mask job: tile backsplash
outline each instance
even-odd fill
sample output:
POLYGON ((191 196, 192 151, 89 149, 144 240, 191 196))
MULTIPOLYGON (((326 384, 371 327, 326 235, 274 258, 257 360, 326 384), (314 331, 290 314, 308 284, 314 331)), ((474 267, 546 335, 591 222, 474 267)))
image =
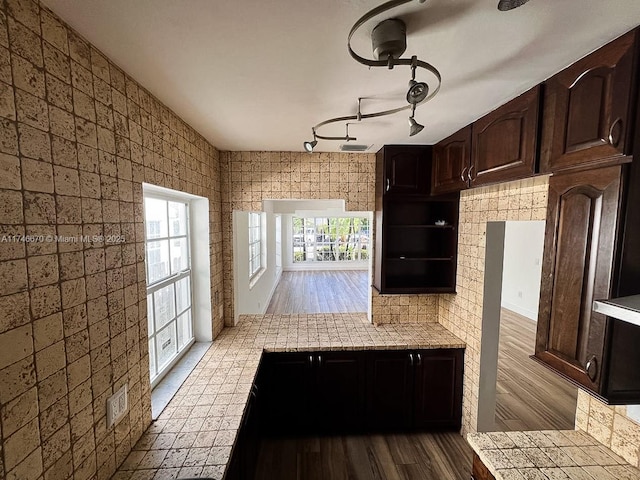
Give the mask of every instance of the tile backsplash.
POLYGON ((585 431, 636 467, 640 467, 640 424, 635 413, 636 406, 611 406, 605 404, 582 389, 578 389, 578 394, 576 416, 576 429, 585 431))
MULTIPOLYGON (((218 151, 94 47, 43 6, 32 0, 0 0, 0 313, 0 478, 19 480, 45 478, 108 479, 150 423, 151 418, 148 362, 142 181, 209 198, 212 292, 222 290, 222 240, 218 151), (106 429, 105 400, 124 383, 128 383, 130 408, 125 418, 112 429, 106 429)), ((223 328, 222 316, 216 315, 211 323, 215 335, 223 328)))

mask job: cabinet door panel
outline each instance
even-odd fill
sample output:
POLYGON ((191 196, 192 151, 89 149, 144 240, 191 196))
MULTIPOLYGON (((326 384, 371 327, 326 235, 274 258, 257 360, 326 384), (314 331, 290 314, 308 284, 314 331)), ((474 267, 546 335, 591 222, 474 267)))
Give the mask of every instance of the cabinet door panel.
POLYGON ((550 181, 539 316, 535 357, 577 382, 598 392, 605 336, 606 317, 592 311, 592 300, 609 297, 611 289, 612 267, 616 234, 621 172, 621 167, 611 167, 567 175, 553 176, 550 181))
POLYGON ((471 126, 469 125, 435 145, 433 150, 432 173, 432 183, 431 194, 439 194, 459 191, 468 187, 468 180, 467 175, 471 157, 471 126))
POLYGON ((462 385, 463 350, 438 350, 432 351, 424 350, 417 353, 418 357, 417 364, 415 407, 415 426, 419 428, 459 428, 461 423, 462 385))
POLYGON ((385 171, 385 181, 384 190, 386 194, 411 194, 428 195, 430 187, 430 148, 418 146, 385 146, 382 151, 384 155, 385 171))
POLYGON ((632 31, 577 62, 545 82, 544 111, 541 157, 541 172, 554 172, 582 165, 597 164, 610 157, 629 153, 627 138, 630 134, 629 123, 629 106, 631 95, 636 31, 632 31))
POLYGON ((265 421, 268 429, 276 431, 284 429, 290 430, 310 428, 315 421, 317 413, 312 404, 314 399, 311 393, 314 385, 313 378, 313 370, 310 359, 311 353, 275 353, 273 354, 265 354, 265 368, 267 368, 267 374, 262 386, 263 390, 265 421))
POLYGON ((409 361, 409 351, 379 351, 370 353, 367 391, 367 424, 380 429, 407 428, 412 425, 413 391, 413 370, 409 361))
POLYGON ((318 410, 321 414, 320 428, 324 430, 341 431, 357 430, 362 427, 364 418, 365 382, 366 364, 363 352, 320 352, 317 357, 317 380, 318 410))
POLYGON ((477 121, 473 125, 471 169, 472 186, 510 180, 532 176, 535 168, 540 87, 538 86, 500 107, 477 121))

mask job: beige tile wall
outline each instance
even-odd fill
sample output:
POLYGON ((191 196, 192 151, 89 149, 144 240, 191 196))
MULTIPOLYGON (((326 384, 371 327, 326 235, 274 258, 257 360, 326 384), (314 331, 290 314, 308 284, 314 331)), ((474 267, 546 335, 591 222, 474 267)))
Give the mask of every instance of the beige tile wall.
POLYGON ((483 299, 486 228, 487 221, 544 220, 546 216, 548 177, 534 178, 469 190, 461 192, 458 244, 457 295, 443 295, 438 298, 439 322, 453 333, 466 342, 464 382, 463 413, 463 433, 476 431, 479 383, 479 366, 483 299))
MULTIPOLYGON (((278 152, 219 152, 222 174, 222 208, 223 238, 225 255, 224 259, 225 293, 225 317, 229 323, 233 321, 233 287, 232 210, 261 210, 263 199, 345 199, 347 211, 373 211, 375 207, 375 154, 365 154, 278 152)), ((380 295, 373 293, 372 308, 375 322, 380 323, 428 321, 436 322, 436 297, 420 295, 380 295)))
POLYGON ((627 414, 627 406, 608 406, 579 388, 578 393, 576 416, 576 429, 585 431, 635 466, 640 467, 640 424, 630 418, 627 414))
MULTIPOLYGON (((0 240, 0 377, 0 477, 14 480, 74 478, 108 479, 150 422, 143 229, 142 181, 210 198, 212 294, 222 289, 222 247, 218 153, 210 144, 53 14, 32 0, 8 0, 0 2, 0 240), (130 413, 114 428, 106 430, 105 399, 126 382, 129 386, 130 413), (81 241, 80 235, 113 237, 108 240, 81 241), (11 236, 33 235, 29 243, 11 236), (55 235, 78 241, 55 240, 55 235)), ((223 319, 217 315, 212 326, 216 334, 222 329, 223 319)))

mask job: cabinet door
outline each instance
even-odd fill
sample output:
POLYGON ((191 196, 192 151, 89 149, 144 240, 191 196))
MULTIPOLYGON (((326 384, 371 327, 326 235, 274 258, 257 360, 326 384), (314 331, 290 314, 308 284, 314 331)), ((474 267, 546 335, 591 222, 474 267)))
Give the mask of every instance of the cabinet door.
POLYGON ((305 429, 313 425, 316 416, 316 412, 312 404, 314 400, 312 393, 313 383, 312 353, 290 353, 266 353, 264 359, 267 374, 262 386, 261 396, 264 400, 264 410, 265 414, 263 420, 267 429, 272 431, 305 429))
POLYGON ((473 124, 472 129, 472 152, 470 177, 472 186, 511 180, 532 176, 535 171, 539 102, 540 87, 537 86, 493 111, 473 124))
POLYGON ((636 31, 634 30, 587 56, 545 82, 544 113, 541 158, 541 172, 555 172, 580 165, 596 163, 607 157, 628 153, 627 140, 630 135, 630 100, 636 31))
POLYGON ((422 350, 416 353, 415 408, 415 426, 419 428, 446 428, 457 429, 461 427, 462 405, 462 393, 463 349, 447 349, 445 350, 422 350))
POLYGON ((378 429, 395 429, 408 428, 412 425, 413 391, 413 368, 410 361, 409 352, 405 351, 376 351, 370 353, 368 364, 367 389, 367 424, 378 429))
POLYGON ((621 173, 621 166, 617 166, 550 177, 539 314, 535 356, 544 363, 589 389, 598 392, 600 382, 606 319, 602 314, 592 312, 592 300, 609 297, 616 235, 621 173))
POLYGON ((467 175, 470 164, 471 154, 471 124, 435 145, 433 149, 432 170, 432 181, 431 194, 439 194, 459 191, 468 187, 468 179, 467 175))
POLYGON ((384 155, 384 172, 383 189, 385 194, 409 194, 428 195, 430 187, 430 176, 431 168, 430 147, 408 145, 410 146, 385 146, 378 154, 384 155))
POLYGON ((355 431, 363 427, 366 386, 365 380, 366 368, 364 352, 335 352, 321 352, 316 355, 317 373, 317 408, 320 422, 319 426, 321 430, 330 431, 355 431))

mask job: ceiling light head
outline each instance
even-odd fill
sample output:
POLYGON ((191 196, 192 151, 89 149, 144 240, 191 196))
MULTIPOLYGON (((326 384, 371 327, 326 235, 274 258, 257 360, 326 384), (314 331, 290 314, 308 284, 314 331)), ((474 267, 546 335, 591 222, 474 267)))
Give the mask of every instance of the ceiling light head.
POLYGON ((502 11, 506 11, 514 9, 521 6, 526 3, 527 3, 528 0, 500 0, 498 4, 498 10, 502 11))
POLYGON ((424 101, 427 97, 429 93, 429 89, 428 85, 424 82, 417 82, 414 80, 410 80, 409 85, 409 89, 407 93, 406 98, 407 102, 412 105, 416 105, 424 101))
POLYGON ((409 121, 410 131, 409 136, 413 136, 415 135, 424 129, 424 126, 420 124, 415 120, 413 116, 411 116, 410 118, 409 116, 409 121))
POLYGON ((314 140, 312 141, 305 141, 303 145, 304 145, 304 149, 309 153, 312 153, 314 148, 317 144, 318 143, 316 139, 314 134, 314 140))

